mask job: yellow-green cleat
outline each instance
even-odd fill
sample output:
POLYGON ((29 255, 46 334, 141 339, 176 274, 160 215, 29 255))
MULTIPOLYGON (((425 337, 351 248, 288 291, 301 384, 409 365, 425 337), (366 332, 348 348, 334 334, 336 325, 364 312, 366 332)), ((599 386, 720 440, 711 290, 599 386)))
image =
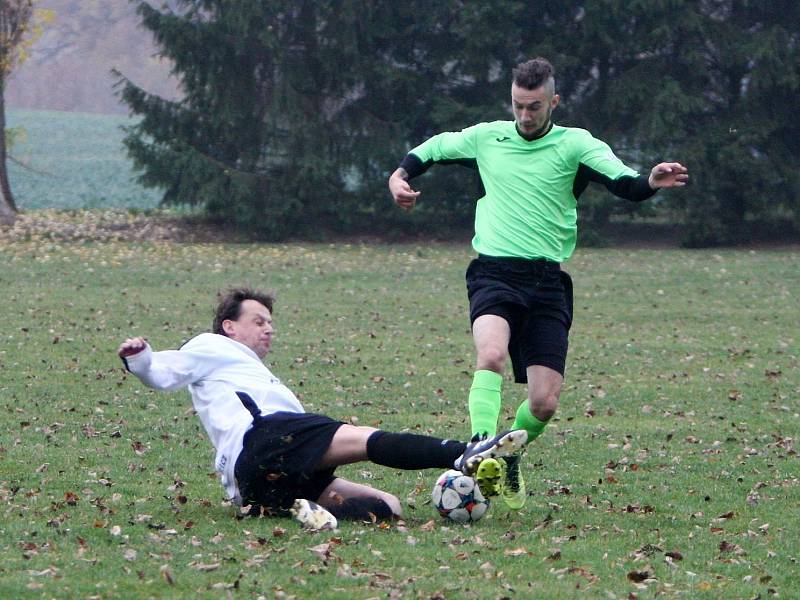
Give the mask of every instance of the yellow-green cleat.
POLYGON ((499 483, 499 491, 502 498, 505 503, 510 509, 517 510, 521 509, 525 504, 527 497, 526 487, 519 465, 520 455, 505 457, 504 479, 499 483))
POLYGON ((486 497, 491 497, 499 495, 505 472, 505 462, 503 458, 487 458, 479 464, 475 473, 474 477, 482 493, 486 497))

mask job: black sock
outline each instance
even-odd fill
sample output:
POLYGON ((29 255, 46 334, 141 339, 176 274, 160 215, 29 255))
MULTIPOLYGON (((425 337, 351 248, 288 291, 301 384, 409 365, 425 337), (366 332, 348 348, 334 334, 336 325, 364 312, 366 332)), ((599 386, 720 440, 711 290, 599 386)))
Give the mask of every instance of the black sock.
POLYGON ((466 449, 466 443, 453 440, 448 440, 417 434, 377 431, 368 438, 367 445, 367 454, 370 461, 380 465, 407 470, 415 470, 429 468, 453 468, 453 463, 466 449))
POLYGON ((392 518, 394 514, 389 506, 383 499, 365 497, 363 498, 350 498, 338 504, 327 507, 330 513, 334 515, 337 519, 343 519, 373 521, 384 520, 392 518))

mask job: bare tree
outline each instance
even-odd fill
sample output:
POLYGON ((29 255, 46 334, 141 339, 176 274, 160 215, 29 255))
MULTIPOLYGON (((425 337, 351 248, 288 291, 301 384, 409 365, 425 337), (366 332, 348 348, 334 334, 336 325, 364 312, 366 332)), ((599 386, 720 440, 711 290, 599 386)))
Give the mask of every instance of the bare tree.
POLYGON ((12 194, 8 177, 7 164, 5 101, 4 97, 6 81, 19 57, 19 51, 33 15, 33 0, 0 0, 0 222, 11 223, 15 220, 18 210, 12 194))

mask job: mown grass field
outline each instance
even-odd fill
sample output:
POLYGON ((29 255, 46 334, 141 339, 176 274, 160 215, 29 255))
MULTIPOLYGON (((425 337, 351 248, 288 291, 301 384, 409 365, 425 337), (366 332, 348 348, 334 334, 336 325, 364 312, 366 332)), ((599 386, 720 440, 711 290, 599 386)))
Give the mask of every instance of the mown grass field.
POLYGON ((122 143, 124 135, 121 127, 132 123, 126 116, 15 109, 7 111, 8 126, 17 132, 10 153, 28 169, 13 161, 8 164, 10 181, 18 206, 27 211, 44 208, 68 209, 91 208, 115 208, 148 209, 156 207, 160 198, 158 191, 145 189, 138 184, 122 143))
MULTIPOLYGON (((212 449, 185 393, 152 393, 123 371, 114 351, 125 335, 145 334, 156 349, 170 349, 209 326, 215 292, 231 284, 250 283, 277 291, 277 338, 268 362, 310 409, 358 423, 458 437, 469 433, 465 409, 473 356, 462 276, 471 252, 464 246, 246 245, 63 243, 34 239, 0 245, 0 298, 6 314, 0 326, 0 404, 4 424, 0 438, 0 597, 63 598, 462 598, 791 598, 797 593, 800 474, 796 445, 800 422, 797 308, 800 285, 798 253, 786 251, 580 251, 567 267, 576 282, 576 312, 567 377, 558 416, 523 459, 531 498, 522 512, 510 513, 497 501, 486 518, 472 527, 447 524, 425 503, 437 472, 398 472, 365 464, 340 469, 342 475, 388 489, 405 501, 405 521, 386 525, 345 523, 337 533, 305 533, 289 519, 237 519, 212 471, 212 449)), ((504 421, 508 423, 525 390, 506 380, 504 421)))

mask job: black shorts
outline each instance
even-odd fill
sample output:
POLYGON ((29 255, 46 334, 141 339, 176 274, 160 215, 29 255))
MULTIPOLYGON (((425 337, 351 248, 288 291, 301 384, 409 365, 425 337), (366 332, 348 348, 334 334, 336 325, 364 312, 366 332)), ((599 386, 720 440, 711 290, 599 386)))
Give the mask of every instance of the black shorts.
POLYGON ((502 317, 509 323, 511 334, 508 351, 511 358, 516 383, 527 383, 527 366, 538 365, 550 368, 564 375, 568 344, 568 332, 572 324, 573 312, 572 283, 570 276, 560 268, 558 263, 542 259, 532 260, 516 258, 500 258, 481 255, 470 263, 466 273, 467 288, 470 305, 470 319, 472 324, 480 316, 490 314, 502 317))
POLYGON ((306 413, 277 412, 265 417, 258 417, 243 439, 243 449, 236 462, 235 475, 244 504, 260 505, 263 511, 269 514, 286 514, 296 498, 303 498, 316 502, 324 490, 334 479, 334 468, 317 471, 316 466, 329 447, 335 433, 343 423, 323 415, 306 413))

